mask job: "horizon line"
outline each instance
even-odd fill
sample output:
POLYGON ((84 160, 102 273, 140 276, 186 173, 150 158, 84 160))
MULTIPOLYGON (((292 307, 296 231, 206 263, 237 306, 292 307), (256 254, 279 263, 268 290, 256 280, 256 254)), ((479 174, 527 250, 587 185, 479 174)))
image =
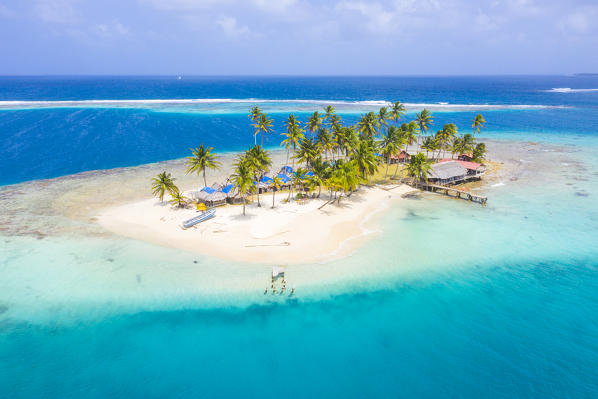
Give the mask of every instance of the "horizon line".
POLYGON ((598 76, 598 73, 584 72, 577 72, 575 73, 514 73, 492 74, 340 74, 336 75, 332 74, 237 74, 179 74, 175 73, 163 74, 114 74, 110 73, 90 74, 83 73, 69 74, 0 74, 0 77, 16 78, 39 77, 162 77, 215 78, 256 77, 256 78, 271 77, 292 77, 315 78, 323 77, 364 78, 390 78, 413 77, 514 77, 537 76, 598 76))

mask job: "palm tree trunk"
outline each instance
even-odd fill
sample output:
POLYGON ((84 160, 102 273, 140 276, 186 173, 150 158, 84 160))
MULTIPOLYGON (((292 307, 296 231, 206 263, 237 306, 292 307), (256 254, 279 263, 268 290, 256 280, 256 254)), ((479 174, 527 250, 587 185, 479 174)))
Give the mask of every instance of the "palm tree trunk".
POLYGON ((396 176, 398 172, 399 164, 398 159, 397 161, 395 171, 393 175, 393 178, 396 177, 396 176))
POLYGON ((245 216, 246 212, 245 214, 246 204, 246 200, 245 196, 241 197, 243 198, 243 216, 245 216))
POLYGON ((205 170, 204 168, 203 172, 204 186, 207 187, 207 183, 206 178, 205 170))
MULTIPOLYGON (((292 176, 291 178, 291 183, 289 187, 289 192, 288 201, 290 201, 293 189, 292 176)), ((294 167, 295 163, 293 158, 292 167, 294 173, 294 167)))
POLYGON ((272 194, 273 199, 272 204, 272 208, 274 208, 275 204, 275 197, 276 187, 274 187, 273 190, 273 196, 272 194))
POLYGON ((384 181, 386 182, 388 173, 389 163, 389 159, 387 158, 386 166, 385 177, 384 181))
POLYGON ((257 181, 257 197, 258 207, 261 207, 260 198, 260 186, 261 176, 260 176, 257 181))

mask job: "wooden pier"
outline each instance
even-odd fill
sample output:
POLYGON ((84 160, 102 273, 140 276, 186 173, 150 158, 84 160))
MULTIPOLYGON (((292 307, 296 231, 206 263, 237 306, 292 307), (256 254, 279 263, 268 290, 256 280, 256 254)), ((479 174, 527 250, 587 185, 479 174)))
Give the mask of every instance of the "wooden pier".
POLYGON ((428 191, 443 194, 450 197, 467 200, 478 203, 482 205, 486 205, 487 201, 487 197, 474 194, 470 192, 460 189, 446 186, 431 184, 419 184, 418 188, 428 191))

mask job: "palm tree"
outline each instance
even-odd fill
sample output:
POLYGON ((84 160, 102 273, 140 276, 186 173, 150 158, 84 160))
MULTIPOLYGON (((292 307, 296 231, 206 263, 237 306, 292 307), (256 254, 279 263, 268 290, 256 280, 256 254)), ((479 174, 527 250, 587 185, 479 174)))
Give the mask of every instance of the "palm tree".
POLYGON ((399 134, 399 130, 394 126, 390 126, 387 131, 382 140, 381 145, 381 153, 385 158, 386 162, 385 181, 386 181, 388 173, 388 169, 390 161, 390 157, 396 154, 400 149, 399 145, 400 141, 399 134))
POLYGON ((152 188, 152 192, 154 196, 158 196, 162 203, 164 195, 167 191, 172 194, 175 190, 178 190, 173 182, 177 179, 172 178, 170 173, 163 172, 159 174, 154 178, 152 180, 153 184, 152 188))
POLYGON ((300 142, 299 148, 294 156, 299 160, 300 163, 305 163, 309 169, 310 168, 313 160, 318 156, 318 149, 316 144, 314 140, 310 138, 311 139, 305 139, 300 142))
POLYGON ((315 111, 309 118, 307 124, 307 128, 310 133, 315 134, 320 128, 323 122, 323 117, 317 112, 319 111, 315 111))
MULTIPOLYGON (((405 152, 407 155, 407 144, 410 137, 409 129, 408 129, 406 124, 402 124, 400 128, 397 129, 397 147, 400 149, 404 147, 405 145, 405 152)), ((395 178, 398 172, 399 167, 400 163, 398 162, 397 161, 395 171, 393 175, 393 178, 395 178)), ((414 133, 413 133, 411 138, 414 140, 415 138, 414 133)))
POLYGON ((298 186, 300 187, 302 192, 304 191, 303 188, 307 178, 306 174, 307 170, 303 168, 298 168, 292 178, 292 184, 294 187, 298 186))
POLYGON ((368 114, 362 115, 360 119, 357 124, 358 130, 361 133, 362 137, 371 138, 376 136, 378 132, 379 123, 377 115, 370 111, 368 114))
MULTIPOLYGON (((329 183, 332 188, 341 189, 344 193, 351 192, 356 189, 360 182, 358 167, 355 161, 344 162, 343 160, 338 160, 329 183)), ((338 197, 338 204, 340 205, 341 196, 338 197)))
POLYGON ((348 129, 342 126, 335 129, 335 138, 336 150, 339 157, 343 154, 346 156, 347 150, 346 152, 346 147, 349 140, 349 136, 348 129))
POLYGON ((183 196, 181 192, 179 191, 178 187, 175 186, 175 187, 171 193, 171 200, 168 202, 170 203, 174 206, 176 206, 180 208, 184 207, 186 204, 187 198, 183 196))
POLYGON ((335 114, 335 109, 333 106, 329 105, 325 107, 325 114, 324 119, 332 126, 331 120, 335 114))
POLYGON ((433 123, 433 118, 431 112, 424 108, 420 113, 416 114, 416 118, 415 122, 416 122, 419 128, 421 134, 425 134, 433 123))
POLYGON ((334 143, 332 137, 329 132, 327 128, 322 128, 318 130, 318 135, 316 139, 317 145, 319 151, 323 152, 325 160, 327 158, 328 152, 332 153, 334 160, 334 155, 332 152, 334 148, 334 143))
POLYGON ((392 104, 391 112, 390 110, 391 119, 396 123, 398 122, 405 113, 405 108, 403 104, 402 105, 400 101, 397 101, 392 104))
POLYGON ((185 163, 187 167, 186 174, 194 173, 194 172, 198 174, 203 173, 204 186, 207 186, 206 173, 206 169, 218 169, 221 165, 219 161, 217 161, 217 156, 212 152, 214 147, 205 147, 202 143, 199 147, 195 149, 191 149, 193 156, 187 158, 185 163))
POLYGON ((327 178, 329 178, 330 172, 329 163, 322 161, 323 160, 319 157, 313 161, 312 169, 313 175, 310 179, 313 186, 318 186, 319 189, 317 197, 319 198, 321 194, 321 188, 327 178))
POLYGON ((234 165, 235 169, 234 173, 231 177, 231 180, 236 188, 238 189, 241 196, 243 200, 243 215, 245 215, 246 201, 246 195, 254 191, 256 186, 253 183, 253 172, 250 165, 244 157, 239 157, 234 165))
POLYGON ((280 188, 284 183, 282 180, 279 176, 274 176, 272 179, 273 192, 272 193, 272 208, 276 207, 275 206, 275 192, 280 189, 280 188))
POLYGON ((365 179, 367 176, 368 180, 376 171, 378 166, 379 161, 375 153, 373 142, 366 140, 360 140, 359 145, 355 149, 352 154, 351 158, 355 163, 359 171, 359 175, 365 179))
POLYGON ((452 155, 454 158, 454 154, 465 154, 472 153, 474 148, 475 142, 474 137, 470 134, 465 134, 464 136, 455 138, 453 141, 452 147, 451 149, 452 155))
POLYGON ((417 138, 418 132, 417 130, 418 126, 415 121, 412 121, 408 124, 404 123, 401 125, 401 129, 404 133, 405 145, 405 151, 407 154, 408 150, 408 145, 412 145, 417 142, 417 138))
POLYGON ((264 174, 272 164, 272 160, 271 159, 268 151, 264 150, 261 145, 257 145, 253 147, 246 151, 245 156, 246 162, 254 173, 254 177, 257 183, 256 184, 258 188, 257 193, 258 207, 261 207, 260 196, 259 184, 264 174))
MULTIPOLYGON (((295 153, 296 149, 300 143, 305 137, 302 129, 300 123, 293 114, 290 114, 288 118, 287 122, 285 122, 286 133, 281 134, 286 137, 281 143, 287 151, 287 163, 288 165, 289 152, 292 147, 293 153, 295 153)), ((293 156, 293 170, 294 168, 294 157, 293 156)))
POLYGON ((428 177, 428 173, 431 169, 432 161, 427 158, 423 153, 417 153, 415 156, 411 157, 408 167, 407 171, 409 176, 413 177, 416 185, 423 181, 427 181, 428 177))
POLYGON ((261 112, 260 108, 256 106, 254 106, 250 111, 249 117, 252 122, 255 129, 254 132, 254 145, 258 144, 257 143, 257 135, 259 134, 259 130, 256 125, 258 125, 258 122, 260 118, 261 112))
POLYGON ((472 127, 474 135, 475 136, 476 131, 479 135, 480 131, 480 128, 484 128, 486 122, 484 118, 481 114, 477 114, 473 121, 472 127))
POLYGON ((332 114, 330 118, 329 119, 329 125, 330 127, 333 131, 340 127, 341 123, 342 122, 340 117, 336 114, 332 114))
POLYGON ((388 120, 392 118, 391 114, 388 111, 387 107, 381 107, 378 114, 378 125, 382 128, 383 126, 386 127, 388 126, 388 120))
POLYGON ((473 150, 473 161, 482 163, 485 157, 486 149, 485 143, 478 143, 474 149, 473 150))
POLYGON ((261 114, 261 111, 259 107, 257 106, 255 106, 251 108, 249 116, 250 120, 254 123, 257 123, 261 114))
POLYGON ((426 136, 423 141, 421 148, 425 150, 426 150, 426 155, 428 158, 429 152, 435 153, 434 152, 437 148, 437 142, 433 136, 426 136))
MULTIPOLYGON (((436 139, 441 149, 445 151, 450 145, 456 136, 458 131, 457 127, 454 123, 450 123, 444 125, 442 130, 439 130, 436 134, 436 139)), ((438 155, 440 159, 440 149, 438 155)))
MULTIPOLYGON (((259 117, 258 121, 253 125, 256 130, 256 135, 260 132, 262 133, 261 138, 261 145, 263 145, 264 134, 268 134, 272 133, 272 129, 273 123, 272 119, 267 116, 266 114, 262 113, 259 117)), ((255 142, 254 145, 256 144, 255 142)))

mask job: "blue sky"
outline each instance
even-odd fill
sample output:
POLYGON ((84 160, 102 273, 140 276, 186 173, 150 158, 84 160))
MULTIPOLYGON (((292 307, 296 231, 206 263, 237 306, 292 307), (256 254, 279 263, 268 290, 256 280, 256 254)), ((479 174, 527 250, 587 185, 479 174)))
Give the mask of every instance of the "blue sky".
POLYGON ((100 0, 0 0, 0 74, 288 74, 311 75, 493 74, 598 72, 598 0, 331 0, 100 0))

